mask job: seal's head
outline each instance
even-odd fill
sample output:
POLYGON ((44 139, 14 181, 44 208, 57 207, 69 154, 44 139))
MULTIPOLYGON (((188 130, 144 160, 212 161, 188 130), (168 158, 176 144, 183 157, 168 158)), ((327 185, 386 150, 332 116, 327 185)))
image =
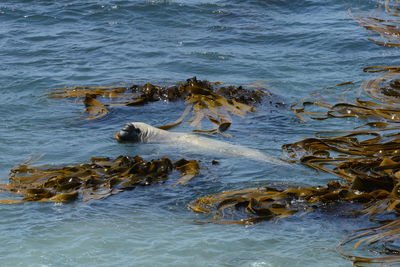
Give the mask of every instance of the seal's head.
POLYGON ((139 127, 135 127, 135 123, 129 123, 125 125, 124 126, 124 127, 114 135, 115 139, 117 139, 118 142, 138 142, 142 141, 141 135, 142 133, 139 127))
MULTIPOLYGON (((118 132, 113 136, 120 142, 152 142, 165 137, 164 131, 142 122, 132 122, 127 124, 118 132)), ((172 133, 167 133, 170 134, 172 133)))

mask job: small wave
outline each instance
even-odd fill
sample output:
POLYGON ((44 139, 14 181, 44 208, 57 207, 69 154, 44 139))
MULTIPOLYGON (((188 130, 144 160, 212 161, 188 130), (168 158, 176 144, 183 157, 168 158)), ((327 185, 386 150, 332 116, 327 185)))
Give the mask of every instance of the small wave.
POLYGON ((195 52, 190 52, 187 54, 192 55, 193 55, 197 57, 210 59, 219 60, 228 60, 234 57, 232 55, 222 54, 217 52, 207 51, 193 51, 195 52))

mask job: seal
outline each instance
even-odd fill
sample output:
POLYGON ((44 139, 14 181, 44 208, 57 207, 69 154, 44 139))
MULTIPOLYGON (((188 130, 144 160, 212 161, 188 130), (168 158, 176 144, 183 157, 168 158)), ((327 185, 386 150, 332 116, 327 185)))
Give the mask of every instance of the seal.
POLYGON ((236 156, 240 156, 271 163, 278 164, 287 164, 287 163, 279 159, 266 154, 260 151, 242 146, 236 145, 221 141, 211 139, 192 134, 173 132, 169 132, 152 126, 142 122, 131 122, 123 126, 114 136, 118 142, 137 142, 150 143, 155 142, 161 143, 178 144, 190 146, 194 146, 200 148, 217 152, 222 154, 226 154, 236 156))

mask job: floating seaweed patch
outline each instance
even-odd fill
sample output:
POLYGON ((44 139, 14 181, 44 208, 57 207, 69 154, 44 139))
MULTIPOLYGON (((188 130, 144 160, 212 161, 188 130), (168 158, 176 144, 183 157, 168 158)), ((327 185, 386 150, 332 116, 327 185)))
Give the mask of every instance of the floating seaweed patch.
POLYGON ((393 203, 399 204, 397 197, 392 198, 391 191, 380 189, 366 191, 362 191, 359 187, 353 186, 349 183, 342 184, 336 181, 332 181, 325 186, 313 187, 294 187, 283 189, 271 187, 252 188, 248 189, 233 191, 229 191, 208 196, 202 197, 189 204, 189 208, 196 212, 213 214, 214 222, 245 224, 286 217, 298 212, 307 212, 316 210, 322 207, 332 206, 342 203, 362 204, 365 208, 361 212, 357 211, 357 214, 366 213, 375 214, 376 209, 372 212, 373 208, 379 208, 391 211, 395 208, 393 203))
POLYGON ((364 15, 362 13, 358 13, 358 15, 350 14, 353 20, 359 23, 359 25, 363 27, 368 30, 373 31, 379 34, 382 40, 383 41, 372 38, 367 39, 371 41, 378 45, 388 47, 400 47, 400 22, 398 19, 400 16, 399 0, 385 0, 384 11, 386 12, 379 17, 372 17, 370 14, 364 15))
MULTIPOLYGON (((323 120, 354 118, 362 124, 348 130, 317 132, 316 136, 282 146, 284 150, 290 158, 318 171, 329 173, 341 179, 341 182, 330 182, 326 186, 314 187, 273 188, 268 187, 229 191, 199 198, 189 205, 193 211, 212 214, 214 222, 246 224, 285 217, 301 211, 305 212, 317 210, 329 206, 334 207, 339 204, 357 206, 348 211, 349 216, 367 215, 371 221, 377 222, 377 226, 362 230, 338 247, 336 252, 351 260, 358 266, 376 263, 400 263, 400 247, 395 243, 400 241, 400 131, 400 67, 396 66, 385 67, 373 66, 363 70, 372 73, 383 72, 382 75, 364 82, 360 87, 361 95, 350 101, 345 101, 335 97, 329 97, 330 94, 314 92, 313 97, 294 104, 291 108, 303 122, 308 118, 320 121, 323 126, 323 120), (361 257, 342 252, 344 246, 352 243, 355 248, 363 246, 380 254, 376 257, 361 257), (331 102, 332 99, 339 99, 339 103, 331 102)), ((352 86, 352 82, 340 83, 335 87, 352 86)))
POLYGON ((77 200, 86 201, 104 198, 123 191, 132 189, 137 186, 145 186, 166 181, 171 171, 175 169, 182 173, 182 177, 177 181, 182 185, 199 173, 199 166, 196 160, 188 160, 182 159, 174 163, 169 158, 164 158, 147 161, 138 156, 133 157, 127 156, 120 156, 114 159, 106 158, 92 158, 90 163, 85 163, 72 166, 44 168, 36 168, 23 164, 11 170, 9 184, 0 184, 0 190, 4 192, 22 195, 23 199, 1 199, 0 203, 5 204, 21 203, 28 201, 53 202, 68 202, 77 200))
POLYGON ((389 266, 396 263, 396 267, 400 262, 400 248, 398 244, 396 246, 396 241, 398 241, 400 237, 400 219, 396 219, 394 220, 388 220, 380 221, 380 225, 363 229, 357 230, 355 234, 340 244, 335 251, 340 255, 353 261, 354 266, 369 266, 372 264, 381 264, 385 263, 389 266), (374 252, 377 256, 373 257, 363 257, 351 255, 348 254, 350 249, 346 248, 347 244, 352 244, 355 249, 363 245, 368 246, 370 251, 374 252), (344 248, 347 252, 341 252, 344 248))
POLYGON ((206 118, 217 127, 211 130, 196 130, 209 133, 221 133, 225 131, 230 127, 232 120, 230 115, 245 116, 247 112, 255 110, 254 105, 261 102, 269 93, 262 89, 247 90, 240 86, 215 87, 215 84, 204 80, 198 80, 194 77, 176 86, 163 87, 147 83, 144 85, 134 85, 130 87, 70 87, 57 89, 53 92, 49 93, 49 97, 54 98, 73 98, 82 99, 86 107, 86 112, 91 115, 87 119, 93 119, 102 117, 109 113, 109 108, 115 106, 137 106, 156 101, 170 101, 183 100, 188 106, 178 120, 172 124, 161 126, 159 127, 163 129, 168 129, 179 125, 192 111, 192 116, 189 121, 193 127, 199 127, 201 122, 206 118), (106 103, 102 103, 102 99, 107 100, 106 103))
MULTIPOLYGON (((353 243, 355 248, 365 244, 371 251, 371 245, 381 244, 381 249, 375 249, 375 253, 384 254, 390 254, 390 256, 360 257, 340 252, 338 253, 352 260, 356 266, 373 263, 400 263, 399 249, 386 249, 390 244, 399 239, 398 230, 399 232, 400 219, 397 218, 400 214, 400 133, 400 112, 399 83, 400 67, 396 66, 385 67, 373 66, 363 70, 370 73, 385 72, 376 78, 368 80, 361 85, 360 89, 369 99, 356 98, 352 104, 347 102, 332 104, 322 103, 318 101, 311 101, 301 104, 304 109, 295 109, 295 113, 315 119, 324 120, 330 118, 342 118, 353 117, 367 120, 367 122, 348 131, 322 131, 317 133, 317 137, 307 138, 301 141, 283 146, 288 155, 298 159, 303 164, 320 171, 327 172, 344 179, 344 184, 350 188, 349 192, 353 192, 365 200, 364 207, 357 214, 367 214, 370 219, 376 221, 378 216, 395 216, 396 219, 388 221, 377 221, 379 225, 370 229, 364 229, 362 234, 356 235, 341 245, 353 243), (306 110, 311 107, 323 109, 318 112, 306 110)), ((345 197, 340 201, 349 201, 345 197)))
MULTIPOLYGON (((375 125, 383 125, 383 120, 391 123, 390 126, 398 126, 395 124, 400 123, 400 94, 400 66, 391 66, 387 67, 381 66, 371 66, 363 70, 370 73, 383 72, 385 73, 373 79, 368 80, 361 85, 360 90, 366 96, 375 101, 367 100, 356 98, 353 103, 343 102, 332 104, 326 101, 314 100, 301 101, 292 105, 291 108, 300 119, 305 120, 304 114, 312 119, 324 120, 330 118, 340 118, 353 117, 367 119, 373 119, 377 121, 382 120, 375 125)), ((370 122, 370 126, 374 125, 370 122)))
POLYGON ((302 211, 312 211, 317 205, 328 204, 346 199, 354 201, 360 197, 351 193, 349 188, 336 182, 332 182, 324 187, 313 187, 303 188, 299 187, 282 189, 271 187, 252 188, 234 191, 228 191, 208 196, 202 197, 189 204, 189 208, 196 212, 213 214, 214 222, 226 224, 250 224, 266 220, 279 219, 292 215, 297 212, 302 211))
POLYGON ((109 113, 108 109, 102 103, 95 98, 97 97, 96 95, 86 94, 84 101, 84 103, 86 107, 86 112, 91 115, 94 115, 87 118, 88 119, 94 119, 102 117, 109 113))

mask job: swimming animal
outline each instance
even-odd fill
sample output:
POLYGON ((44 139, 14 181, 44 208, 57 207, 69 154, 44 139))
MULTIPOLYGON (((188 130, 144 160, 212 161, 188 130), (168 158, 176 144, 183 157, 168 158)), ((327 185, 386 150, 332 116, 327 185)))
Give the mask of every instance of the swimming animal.
POLYGON ((232 144, 203 137, 197 135, 184 133, 170 132, 157 128, 142 122, 132 122, 126 124, 121 130, 116 133, 114 137, 120 142, 151 142, 170 143, 180 145, 187 145, 214 151, 224 154, 227 154, 235 156, 240 156, 276 164, 288 164, 280 159, 275 158, 260 151, 242 146, 232 144))

